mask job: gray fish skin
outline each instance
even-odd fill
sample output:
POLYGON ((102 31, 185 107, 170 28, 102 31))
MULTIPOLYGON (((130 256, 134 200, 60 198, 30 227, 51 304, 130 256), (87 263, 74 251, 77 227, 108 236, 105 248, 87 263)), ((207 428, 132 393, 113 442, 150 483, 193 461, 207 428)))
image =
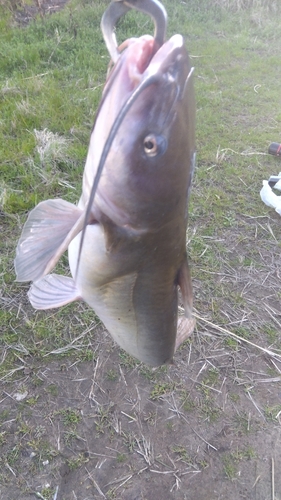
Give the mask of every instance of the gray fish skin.
POLYGON ((93 308, 117 343, 131 355, 151 366, 158 366, 172 361, 175 349, 194 327, 192 315, 192 289, 186 255, 187 206, 195 155, 195 103, 190 62, 181 35, 175 35, 155 53, 153 37, 146 36, 129 42, 108 79, 92 133, 83 179, 83 188, 78 207, 74 207, 70 226, 65 223, 59 225, 60 235, 56 250, 54 240, 50 243, 52 259, 47 249, 42 257, 42 244, 35 241, 40 238, 40 225, 46 231, 46 219, 55 219, 57 207, 49 199, 31 212, 18 245, 15 265, 19 282, 28 279, 35 281, 29 293, 30 302, 38 309, 56 307, 81 298, 93 308), (121 108, 139 84, 152 75, 158 76, 138 97, 127 113, 117 132, 107 157, 91 210, 90 219, 86 228, 79 264, 77 269, 81 235, 85 220, 84 216, 103 148, 113 123, 121 108), (72 279, 47 274, 67 247, 72 279), (177 339, 178 309, 178 290, 180 286, 185 310, 185 322, 177 339), (156 149, 155 155, 150 154, 151 141, 156 149))

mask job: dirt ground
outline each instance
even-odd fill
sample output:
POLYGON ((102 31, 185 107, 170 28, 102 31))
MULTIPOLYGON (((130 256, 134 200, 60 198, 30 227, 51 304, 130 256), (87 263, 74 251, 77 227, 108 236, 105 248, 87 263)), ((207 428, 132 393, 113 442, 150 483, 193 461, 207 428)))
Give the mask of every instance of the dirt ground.
POLYGON ((36 0, 31 2, 27 2, 19 0, 11 0, 10 3, 13 10, 15 20, 21 25, 23 26, 29 23, 33 19, 37 16, 44 16, 52 14, 62 9, 68 0, 36 0))
MULTIPOLYGON (((177 352, 174 365, 154 370, 137 363, 116 347, 102 325, 94 322, 85 325, 82 318, 87 306, 78 304, 69 306, 69 314, 81 321, 81 335, 74 339, 69 334, 69 342, 64 349, 69 355, 60 357, 64 351, 53 353, 39 364, 32 356, 18 350, 18 362, 12 380, 2 378, 0 394, 0 437, 1 455, 10 457, 8 461, 1 462, 0 479, 0 500, 28 500, 34 498, 58 500, 97 500, 102 498, 124 500, 281 500, 281 375, 279 359, 244 342, 231 343, 225 334, 214 326, 199 321, 193 337, 177 352), (82 349, 90 355, 82 359, 77 355, 82 349)), ((272 273, 268 280, 266 268, 261 270, 259 277, 255 276, 255 288, 247 289, 252 277, 227 268, 224 277, 235 290, 245 290, 245 294, 261 302, 266 301, 279 284, 278 274, 272 273)), ((16 14, 17 22, 26 23, 37 13, 51 13, 62 7, 66 0, 46 0, 35 6, 20 6, 16 14)), ((37 315, 28 303, 24 289, 21 312, 12 301, 6 306, 22 316, 23 321, 30 320, 37 315)), ((242 256, 238 242, 233 241, 232 254, 242 256)), ((200 284, 194 281, 195 294, 200 293, 200 284)), ((249 221, 249 232, 256 230, 249 221)), ((273 214, 272 227, 278 222, 273 214)), ((260 248, 266 261, 267 251, 260 248)), ((276 249, 276 258, 281 259, 276 249)), ((276 306, 272 298, 271 307, 276 306)))
MULTIPOLYGON (((242 346, 234 356, 231 349, 222 347, 221 339, 209 330, 205 332, 200 329, 191 343, 176 356, 174 366, 154 371, 133 362, 128 356, 117 349, 103 328, 99 328, 91 344, 96 353, 92 361, 77 361, 74 356, 36 366, 29 357, 20 356, 18 382, 6 383, 1 397, 1 413, 3 442, 1 451, 10 450, 10 459, 2 471, 5 480, 0 487, 0 499, 54 498, 62 500, 112 498, 127 500, 183 499, 196 500, 240 499, 267 500, 280 498, 281 436, 280 422, 275 413, 276 402, 280 400, 280 377, 269 377, 270 358, 242 346), (273 483, 278 496, 272 496, 273 483)), ((78 351, 83 343, 89 344, 86 332, 72 347, 78 351)))

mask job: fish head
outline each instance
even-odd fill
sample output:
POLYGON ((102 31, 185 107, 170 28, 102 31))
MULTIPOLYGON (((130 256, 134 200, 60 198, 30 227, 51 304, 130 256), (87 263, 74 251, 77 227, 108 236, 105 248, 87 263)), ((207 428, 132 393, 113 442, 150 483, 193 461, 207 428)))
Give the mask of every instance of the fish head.
POLYGON ((110 143, 94 200, 94 211, 99 212, 119 226, 136 231, 154 231, 180 217, 185 217, 195 143, 195 107, 191 64, 181 35, 175 35, 159 48, 152 37, 148 36, 130 40, 110 75, 104 90, 103 97, 92 134, 90 147, 85 169, 84 180, 85 198, 89 197, 90 188, 105 147, 110 143))

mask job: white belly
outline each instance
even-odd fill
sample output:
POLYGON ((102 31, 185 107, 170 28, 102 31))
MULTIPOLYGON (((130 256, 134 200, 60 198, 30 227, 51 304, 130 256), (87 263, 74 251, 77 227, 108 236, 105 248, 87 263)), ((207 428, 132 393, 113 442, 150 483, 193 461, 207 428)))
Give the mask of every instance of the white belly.
POLYGON ((76 277, 76 273, 81 233, 73 240, 69 246, 68 252, 69 256, 69 263, 72 275, 83 300, 92 308, 102 321, 116 342, 134 356, 138 351, 138 340, 136 319, 132 300, 134 287, 137 277, 137 272, 131 272, 119 274, 115 256, 106 251, 104 233, 102 226, 99 223, 87 226, 77 275, 76 277))

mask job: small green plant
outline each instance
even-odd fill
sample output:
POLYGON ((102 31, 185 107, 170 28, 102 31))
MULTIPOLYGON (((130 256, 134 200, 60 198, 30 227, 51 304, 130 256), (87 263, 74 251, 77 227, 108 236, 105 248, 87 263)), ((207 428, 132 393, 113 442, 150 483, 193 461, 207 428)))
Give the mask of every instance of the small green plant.
POLYGON ((175 429, 175 425, 172 420, 169 420, 166 424, 167 429, 170 431, 174 431, 175 429))
POLYGON ((156 382, 150 394, 150 398, 153 400, 155 400, 159 399, 166 394, 167 394, 173 391, 175 387, 174 383, 170 382, 156 382))
POLYGON ((212 423, 218 420, 219 417, 221 413, 221 409, 218 406, 217 407, 213 398, 209 396, 209 394, 204 393, 204 397, 200 400, 199 407, 202 413, 203 418, 212 423))
POLYGON ((0 446, 2 446, 6 441, 5 434, 6 436, 6 431, 2 431, 4 432, 0 432, 0 446))
POLYGON ((78 424, 81 419, 81 416, 79 411, 71 408, 68 408, 66 409, 61 410, 57 413, 60 413, 62 416, 64 425, 67 426, 74 427, 78 424))
POLYGON ((155 379, 155 371, 154 371, 150 368, 144 365, 141 365, 140 367, 140 371, 141 375, 147 379, 147 380, 151 381, 155 379))
POLYGON ((184 390, 181 390, 180 393, 181 409, 186 412, 191 412, 196 406, 196 404, 194 400, 192 400, 190 393, 184 390))
POLYGON ((240 399, 240 395, 236 393, 232 393, 228 395, 229 399, 235 403, 238 403, 240 399))
POLYGON ((275 420, 277 419, 280 414, 281 416, 281 405, 279 404, 272 406, 266 406, 264 412, 265 410, 265 415, 268 419, 275 420))
POLYGON ((153 411, 151 412, 150 412, 146 415, 144 416, 144 420, 150 424, 151 425, 155 425, 157 417, 157 412, 153 411))
POLYGON ((51 500, 53 498, 54 494, 54 489, 49 486, 45 486, 41 491, 41 498, 44 498, 44 500, 51 500))
POLYGON ((104 406, 99 406, 98 409, 96 417, 94 421, 96 426, 96 430, 97 432, 102 434, 104 433, 106 429, 110 427, 110 413, 111 405, 110 405, 106 407, 104 406))
POLYGON ((80 467, 89 461, 88 457, 85 457, 81 452, 78 456, 68 459, 67 462, 68 465, 71 470, 74 470, 80 467))
POLYGON ((58 394, 58 388, 56 384, 50 384, 47 388, 46 390, 54 397, 56 397, 58 394))
POLYGON ((215 368, 211 367, 203 379, 203 383, 207 385, 213 386, 218 382, 219 376, 219 371, 215 368))
POLYGON ((250 460, 257 457, 255 450, 250 446, 249 446, 242 449, 238 449, 238 448, 234 451, 223 456, 223 462, 224 466, 223 467, 224 473, 228 479, 233 480, 237 478, 238 469, 238 465, 241 461, 246 460, 250 460))
POLYGON ((4 421, 8 419, 9 415, 9 410, 7 409, 3 410, 0 413, 0 424, 4 422, 4 421))
POLYGON ((32 406, 36 405, 37 402, 39 398, 39 395, 35 395, 37 396, 32 396, 32 397, 27 399, 26 402, 28 405, 32 406))
POLYGON ((17 429, 16 433, 20 435, 24 436, 31 433, 32 429, 32 428, 28 423, 21 420, 22 421, 19 421, 18 429, 17 429))
POLYGON ((137 360, 124 351, 122 350, 120 350, 119 355, 120 361, 120 365, 128 369, 131 369, 138 365, 139 363, 137 360))
POLYGON ((111 369, 107 371, 106 375, 108 379, 112 381, 116 381, 118 379, 118 375, 116 371, 113 369, 111 369))
POLYGON ((235 462, 230 454, 223 456, 223 471, 225 475, 228 479, 233 481, 233 480, 237 478, 237 466, 235 463, 235 462))
POLYGON ((234 423, 235 427, 239 433, 245 433, 245 434, 249 433, 251 426, 250 428, 251 423, 249 419, 249 417, 245 412, 241 412, 239 415, 235 415, 234 418, 234 423))
POLYGON ((16 444, 8 453, 7 456, 7 460, 8 464, 12 467, 14 464, 18 459, 20 454, 20 450, 21 448, 20 444, 16 444))
POLYGON ((119 453, 118 453, 116 457, 117 464, 118 463, 122 463, 126 461, 127 460, 127 456, 125 454, 119 453))
POLYGON ((190 461, 190 460, 189 456, 185 447, 178 445, 176 445, 172 447, 172 451, 178 456, 178 458, 184 461, 189 463, 190 461))

